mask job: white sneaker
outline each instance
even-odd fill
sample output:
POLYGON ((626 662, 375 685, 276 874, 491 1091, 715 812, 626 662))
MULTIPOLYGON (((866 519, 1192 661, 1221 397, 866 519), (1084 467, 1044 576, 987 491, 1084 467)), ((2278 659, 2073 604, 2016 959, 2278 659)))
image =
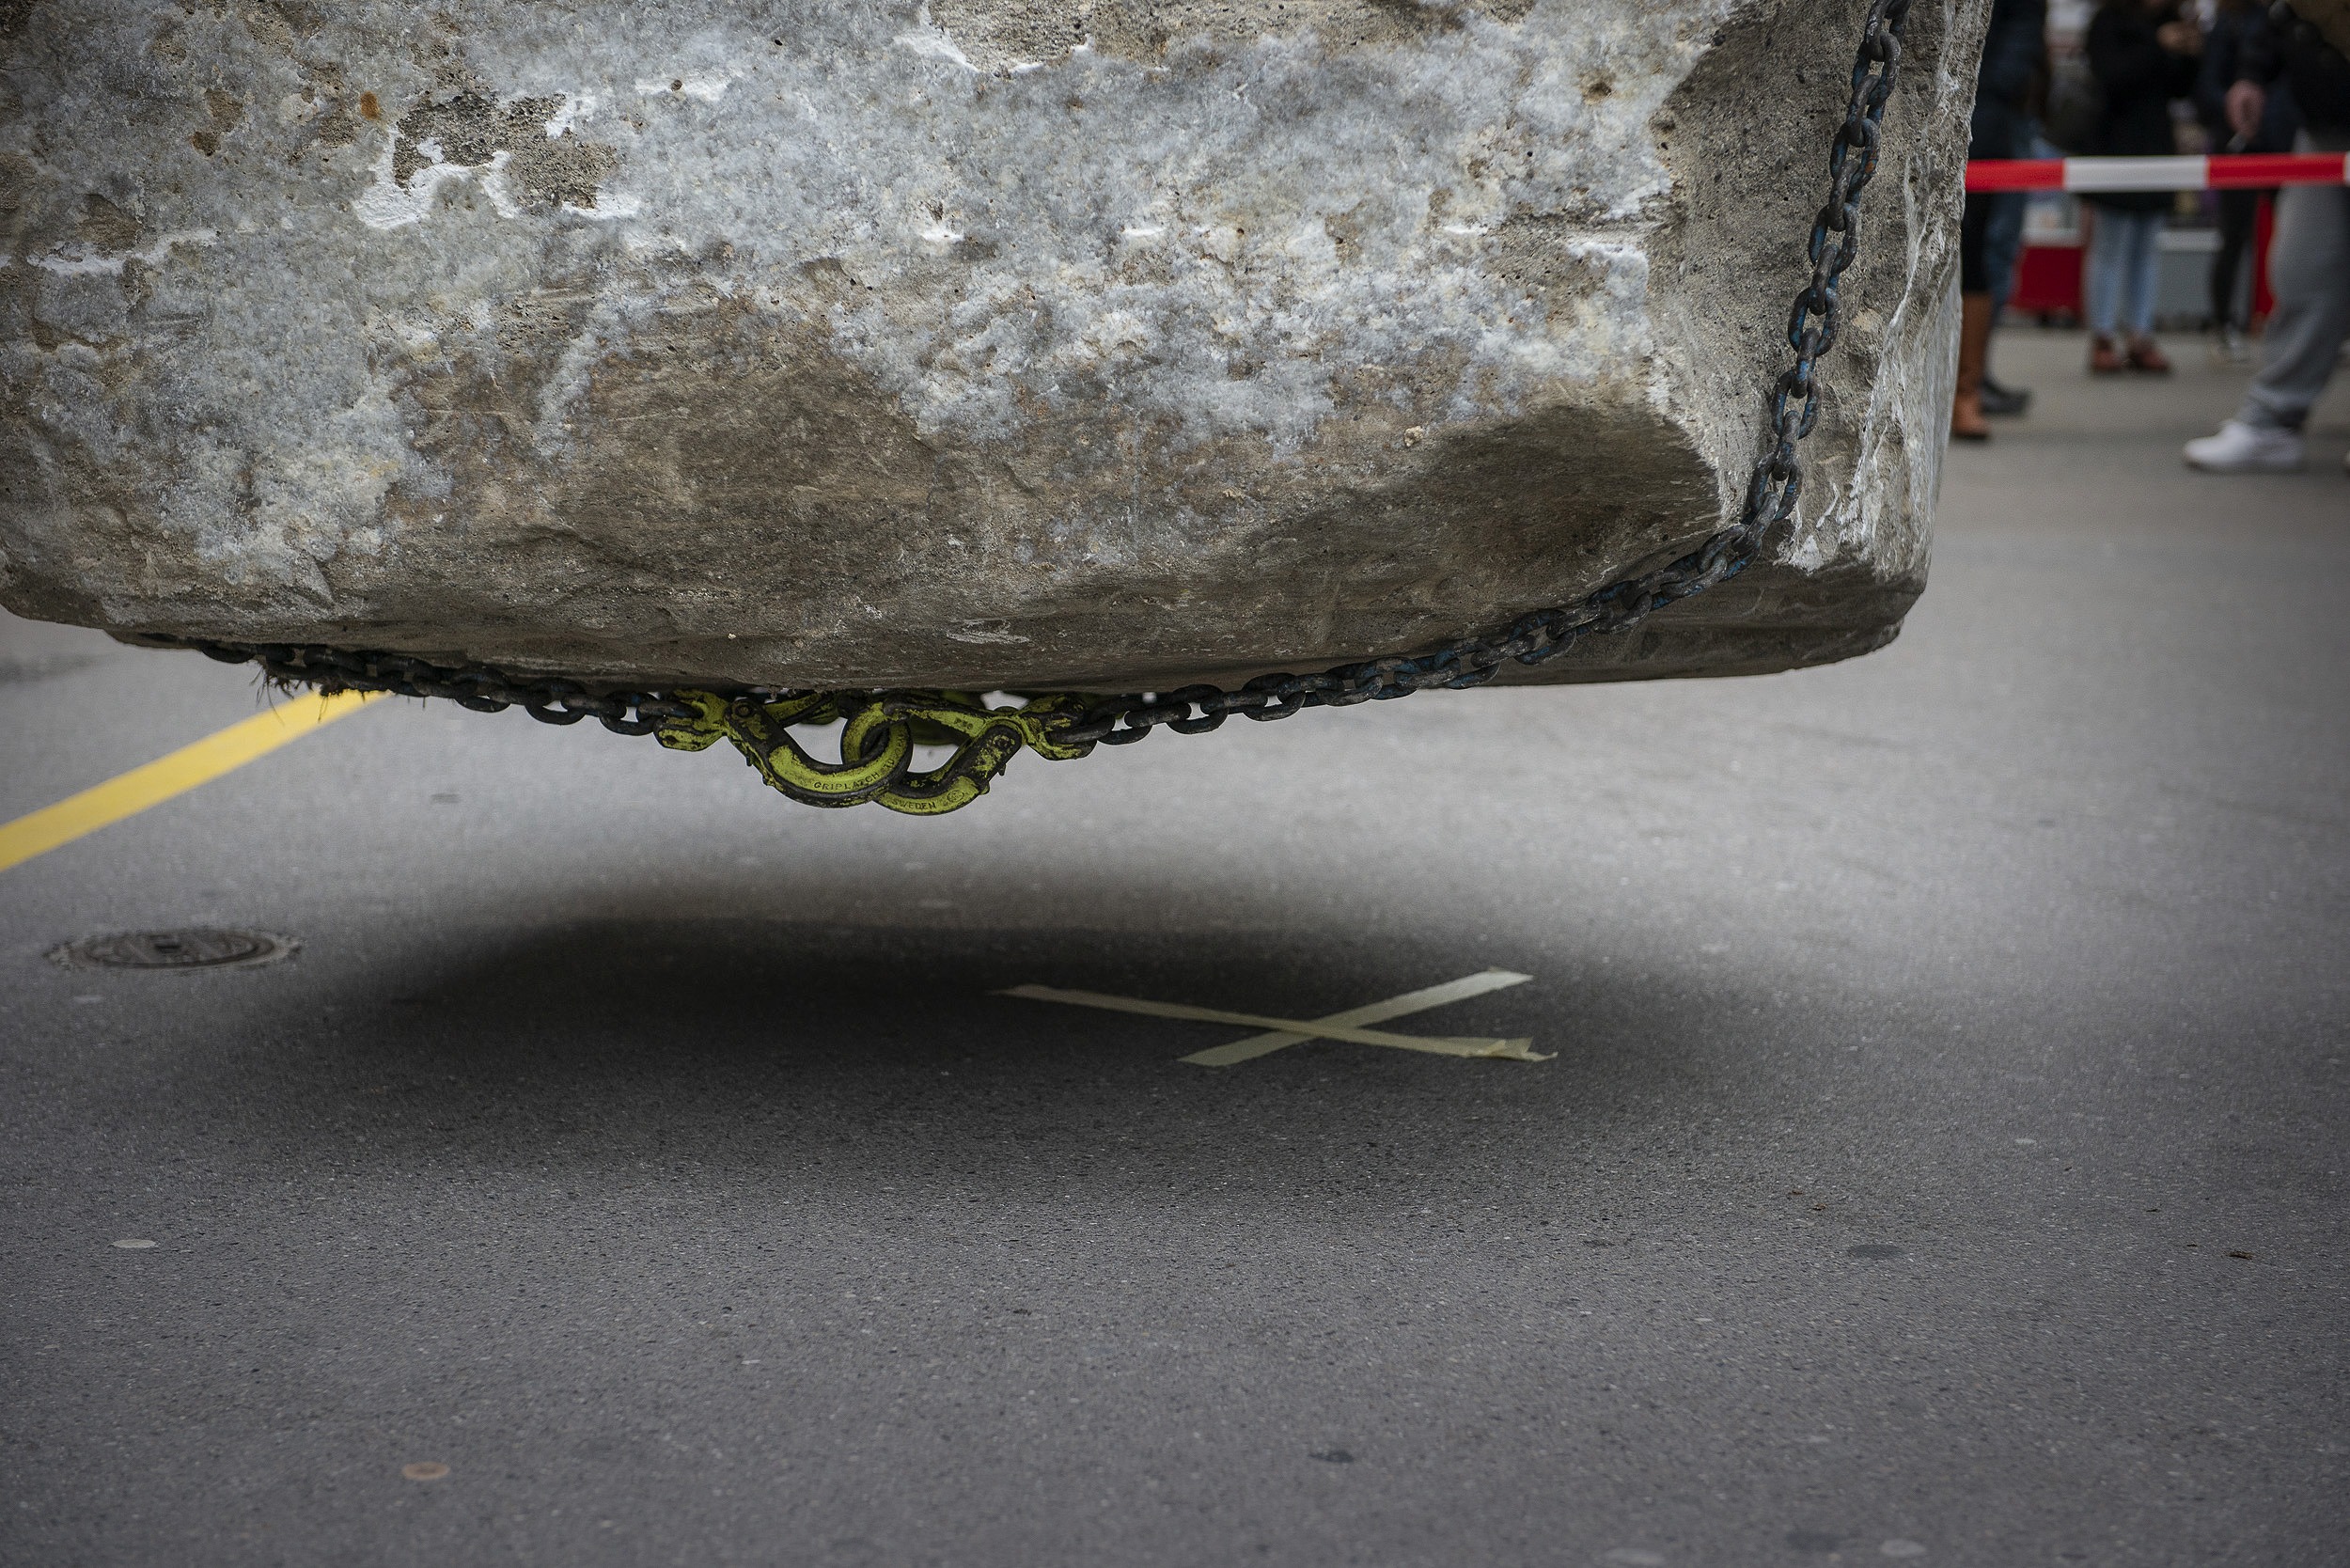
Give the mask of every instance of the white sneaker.
POLYGON ((2300 470, 2304 463, 2304 442, 2299 432, 2270 427, 2254 427, 2232 419, 2225 421, 2216 434, 2186 443, 2183 456, 2189 466, 2208 472, 2224 474, 2289 472, 2300 470))

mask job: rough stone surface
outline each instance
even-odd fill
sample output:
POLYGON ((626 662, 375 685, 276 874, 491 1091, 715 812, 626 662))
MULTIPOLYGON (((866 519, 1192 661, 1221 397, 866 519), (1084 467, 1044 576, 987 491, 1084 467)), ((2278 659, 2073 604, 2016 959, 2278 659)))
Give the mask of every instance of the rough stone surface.
MULTIPOLYGON (((1577 593, 1710 532, 1733 512, 1751 460, 1862 11, 1853 0, 1556 0, 1447 6, 1355 0, 945 0, 933 7, 662 3, 509 6, 54 0, 7 12, 0 112, 0 600, 20 612, 116 630, 341 644, 593 676, 803 684, 1144 685, 1426 646, 1577 593)), ((1778 668, 1884 642, 1922 583, 1946 407, 1958 179, 1982 0, 1919 0, 1798 531, 1783 559, 1543 671, 1565 680, 1778 668)))

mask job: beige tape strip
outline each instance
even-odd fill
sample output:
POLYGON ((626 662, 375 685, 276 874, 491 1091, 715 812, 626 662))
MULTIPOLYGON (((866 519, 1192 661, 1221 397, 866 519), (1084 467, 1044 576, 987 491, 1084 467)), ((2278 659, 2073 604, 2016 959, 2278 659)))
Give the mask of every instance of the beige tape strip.
MULTIPOLYGON (((1499 969, 1488 969, 1473 975, 1312 1021, 1317 1025, 1353 1027, 1373 1024, 1526 982, 1533 977, 1499 969)), ((1311 1035, 1278 1031, 1253 1036, 1183 1058, 1183 1061, 1204 1066, 1228 1066, 1258 1058, 1309 1039, 1311 1035)))
POLYGON ((1530 1051, 1531 1038, 1501 1039, 1477 1037, 1420 1037, 1399 1035, 1332 1022, 1296 1020, 1035 985, 1021 985, 998 994, 1147 1015, 1253 1027, 1303 1038, 1325 1038, 1460 1058, 1499 1058, 1536 1061, 1550 1059, 1548 1056, 1530 1051))

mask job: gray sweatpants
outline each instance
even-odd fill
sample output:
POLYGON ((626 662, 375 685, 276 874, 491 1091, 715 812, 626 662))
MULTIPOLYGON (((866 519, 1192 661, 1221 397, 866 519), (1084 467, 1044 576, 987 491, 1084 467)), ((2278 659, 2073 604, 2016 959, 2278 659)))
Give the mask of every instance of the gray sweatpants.
MULTIPOLYGON (((2249 426, 2298 430, 2326 385, 2350 327, 2350 186, 2291 186, 2280 193, 2268 264, 2275 308, 2264 328, 2262 366, 2248 390, 2237 419, 2249 426)), ((2298 139, 2299 151, 2350 150, 2350 137, 2304 133, 2298 139)))

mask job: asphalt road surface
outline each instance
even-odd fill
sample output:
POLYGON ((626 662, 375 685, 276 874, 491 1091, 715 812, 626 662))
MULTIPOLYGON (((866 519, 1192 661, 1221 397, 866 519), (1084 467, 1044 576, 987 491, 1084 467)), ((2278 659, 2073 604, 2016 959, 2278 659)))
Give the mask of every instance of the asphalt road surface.
MULTIPOLYGON (((0 1559, 10 1564, 2319 1564, 2350 1553, 2343 1225, 2350 949, 2349 401, 2337 387, 2304 476, 2221 480, 2185 473, 2175 445, 2217 421, 2240 382, 2183 341, 2174 383, 2088 385, 2076 337, 2006 337, 2002 370, 2043 390, 2035 416, 1950 460, 1934 586, 1894 648, 1837 668, 1756 680, 1436 696, 1013 769, 985 802, 944 821, 791 808, 731 757, 417 703, 378 703, 196 791, 0 874, 0 1559), (1180 1059, 1249 1031, 996 996, 1024 982, 1311 1019, 1496 967, 1531 980, 1381 1025, 1393 1032, 1532 1037, 1540 1064, 1315 1040, 1223 1069, 1180 1059), (67 970, 45 954, 87 934, 212 923, 294 936, 290 962, 199 975, 67 970)), ((244 671, 16 620, 0 642, 0 821, 15 818, 253 713, 244 671)))

